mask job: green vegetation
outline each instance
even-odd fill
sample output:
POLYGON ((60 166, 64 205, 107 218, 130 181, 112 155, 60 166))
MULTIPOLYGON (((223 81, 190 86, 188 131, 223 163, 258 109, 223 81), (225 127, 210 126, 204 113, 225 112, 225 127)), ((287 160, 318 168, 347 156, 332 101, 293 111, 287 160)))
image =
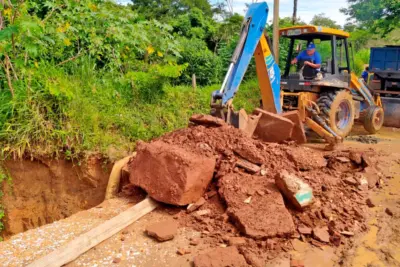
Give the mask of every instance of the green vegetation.
MULTIPOLYGON (((243 16, 228 13, 223 5, 213 6, 206 0, 133 0, 129 6, 121 6, 110 0, 11 0, 0 3, 0 140, 2 157, 12 156, 19 157, 30 155, 61 155, 73 158, 89 151, 107 153, 110 147, 131 150, 135 141, 139 139, 147 140, 187 124, 188 117, 195 112, 207 112, 211 92, 219 87, 238 39, 243 16), (198 89, 194 91, 190 86, 193 73, 197 78, 198 89)), ((360 72, 368 60, 368 46, 373 38, 359 17, 353 16, 361 23, 345 25, 351 32, 355 53, 354 60, 356 72, 360 72)), ((237 105, 248 109, 259 104, 259 93, 254 79, 255 71, 254 62, 250 65, 245 81, 235 101, 237 105)), ((338 28, 337 23, 320 14, 313 19, 313 23, 338 28)), ((287 53, 288 42, 284 39, 280 45, 280 60, 282 67, 287 53)), ((281 18, 280 27, 292 26, 292 18, 281 18)), ((267 25, 267 32, 271 36, 273 26, 267 25)), ((306 24, 298 17, 296 24, 306 24)))
MULTIPOLYGON (((3 229, 4 229, 4 225, 2 221, 5 215, 4 206, 3 208, 2 202, 3 194, 4 194, 2 190, 0 190, 0 234, 3 229)), ((0 184, 3 184, 1 183, 6 182, 11 183, 11 178, 7 171, 0 165, 0 184)), ((0 237, 0 241, 2 241, 1 235, 0 237)))

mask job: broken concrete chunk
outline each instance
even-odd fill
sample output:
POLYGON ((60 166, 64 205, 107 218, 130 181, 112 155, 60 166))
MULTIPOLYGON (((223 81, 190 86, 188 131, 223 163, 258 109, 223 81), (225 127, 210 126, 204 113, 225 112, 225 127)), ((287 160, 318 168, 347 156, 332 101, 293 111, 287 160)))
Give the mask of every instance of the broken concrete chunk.
POLYGON ((175 145, 171 145, 160 141, 149 143, 139 142, 137 148, 137 155, 132 161, 130 179, 131 183, 142 188, 154 199, 166 203, 181 206, 195 202, 203 195, 213 176, 215 165, 215 158, 210 158, 187 151, 175 145))
POLYGON ((298 110, 293 110, 295 111, 291 111, 283 113, 282 116, 290 120, 294 123, 294 127, 291 135, 290 140, 294 141, 299 144, 302 144, 307 142, 307 140, 304 129, 303 122, 301 121, 300 114, 298 110))
POLYGON ((311 204, 313 197, 313 193, 312 189, 309 185, 293 174, 289 174, 286 170, 284 170, 277 174, 275 178, 275 183, 279 189, 283 194, 296 208, 301 209, 311 204))
POLYGON ((194 259, 194 267, 224 267, 229 266, 242 267, 246 267, 248 266, 244 257, 239 252, 235 246, 226 247, 214 248, 210 252, 198 255, 194 259))
POLYGON ((322 228, 314 228, 313 231, 313 237, 317 240, 322 242, 329 243, 330 241, 330 236, 326 227, 322 228))
POLYGON ((262 115, 255 130, 254 135, 260 139, 266 142, 275 142, 277 143, 288 140, 291 138, 294 127, 294 123, 289 119, 279 115, 260 109, 257 109, 253 112, 258 115, 258 114, 262 113, 262 115))
POLYGON ((165 220, 167 221, 163 221, 147 226, 146 228, 146 232, 149 236, 153 237, 159 241, 162 242, 167 241, 173 239, 177 232, 178 226, 177 222, 173 220, 165 220))
POLYGON ((259 166, 252 163, 246 160, 242 159, 238 159, 238 161, 236 163, 237 166, 242 168, 246 170, 250 173, 253 174, 259 172, 261 168, 259 166))
POLYGON ((196 210, 206 203, 206 200, 202 197, 194 203, 190 204, 187 208, 187 212, 190 213, 196 210))

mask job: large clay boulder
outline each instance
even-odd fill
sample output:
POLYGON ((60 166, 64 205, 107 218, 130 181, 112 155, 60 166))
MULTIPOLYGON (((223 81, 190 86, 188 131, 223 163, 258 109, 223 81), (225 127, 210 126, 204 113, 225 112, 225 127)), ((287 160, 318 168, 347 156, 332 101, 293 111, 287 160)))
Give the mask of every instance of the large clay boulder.
POLYGON ((140 142, 137 147, 137 155, 132 162, 130 166, 131 170, 130 179, 131 183, 144 189, 150 196, 156 200, 164 203, 182 206, 195 202, 203 195, 213 176, 215 165, 215 159, 196 154, 185 150, 177 146, 168 144, 161 141, 156 141, 151 143, 146 143, 140 142))

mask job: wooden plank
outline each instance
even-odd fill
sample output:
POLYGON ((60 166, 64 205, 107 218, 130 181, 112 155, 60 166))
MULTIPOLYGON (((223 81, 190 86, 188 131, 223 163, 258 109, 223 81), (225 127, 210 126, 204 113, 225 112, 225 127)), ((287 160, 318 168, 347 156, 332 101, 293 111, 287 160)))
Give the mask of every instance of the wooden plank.
POLYGON ((39 259, 28 265, 28 267, 57 267, 68 263, 76 259, 82 254, 103 241, 109 238, 134 222, 143 216, 152 211, 158 206, 157 202, 148 197, 146 199, 95 228, 79 236, 65 245, 57 249, 51 253, 39 259))

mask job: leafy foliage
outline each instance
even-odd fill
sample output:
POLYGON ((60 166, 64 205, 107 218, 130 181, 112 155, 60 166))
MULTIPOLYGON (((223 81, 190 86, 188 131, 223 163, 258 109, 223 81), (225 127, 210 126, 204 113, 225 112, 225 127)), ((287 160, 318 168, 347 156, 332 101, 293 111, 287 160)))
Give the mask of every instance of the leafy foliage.
POLYGON ((321 13, 314 16, 311 21, 310 24, 314 25, 327 27, 336 29, 340 29, 342 27, 339 25, 333 20, 328 17, 323 13, 321 13))
POLYGON ((400 1, 396 0, 348 0, 349 7, 341 9, 341 13, 342 12, 347 15, 352 19, 356 20, 359 25, 372 33, 380 33, 382 37, 386 36, 388 34, 392 31, 400 26, 400 1))

